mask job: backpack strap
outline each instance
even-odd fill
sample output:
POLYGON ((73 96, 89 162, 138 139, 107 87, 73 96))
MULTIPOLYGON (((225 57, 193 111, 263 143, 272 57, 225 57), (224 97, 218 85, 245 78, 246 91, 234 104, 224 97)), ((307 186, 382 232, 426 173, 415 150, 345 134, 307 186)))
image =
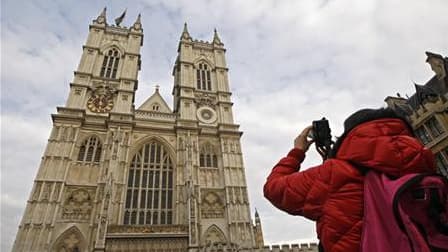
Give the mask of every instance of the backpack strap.
POLYGON ((445 206, 441 201, 439 194, 437 190, 431 189, 429 195, 429 205, 428 214, 432 220, 434 220, 436 229, 441 233, 445 235, 448 235, 448 222, 444 223, 445 222, 442 222, 441 214, 446 211, 445 206))

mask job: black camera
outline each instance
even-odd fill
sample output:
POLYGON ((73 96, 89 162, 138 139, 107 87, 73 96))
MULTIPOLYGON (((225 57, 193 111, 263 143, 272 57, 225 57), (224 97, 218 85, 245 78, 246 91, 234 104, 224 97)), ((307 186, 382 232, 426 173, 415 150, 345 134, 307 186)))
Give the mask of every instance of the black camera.
POLYGON ((312 124, 313 128, 312 129, 312 137, 315 143, 317 148, 323 148, 329 150, 331 149, 332 142, 331 137, 332 139, 331 133, 331 129, 330 129, 328 120, 325 117, 320 120, 313 121, 312 124))

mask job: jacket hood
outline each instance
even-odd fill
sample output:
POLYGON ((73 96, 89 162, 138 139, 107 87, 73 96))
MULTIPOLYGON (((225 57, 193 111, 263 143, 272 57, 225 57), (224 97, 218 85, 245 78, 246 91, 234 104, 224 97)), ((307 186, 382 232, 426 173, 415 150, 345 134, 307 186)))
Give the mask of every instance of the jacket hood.
POLYGON ((354 128, 347 134, 340 147, 336 155, 336 158, 373 169, 388 175, 399 177, 405 174, 414 173, 435 172, 435 168, 434 157, 431 151, 423 146, 417 139, 413 137, 405 123, 399 119, 386 118, 367 122, 359 125, 354 128))

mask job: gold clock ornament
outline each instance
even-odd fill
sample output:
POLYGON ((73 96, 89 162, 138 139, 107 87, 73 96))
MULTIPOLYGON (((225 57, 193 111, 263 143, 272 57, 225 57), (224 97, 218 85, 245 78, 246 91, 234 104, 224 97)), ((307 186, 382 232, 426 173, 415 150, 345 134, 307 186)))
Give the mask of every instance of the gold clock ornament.
POLYGON ((91 112, 98 113, 106 113, 112 110, 114 104, 113 100, 114 94, 117 91, 107 85, 101 85, 94 90, 91 97, 88 99, 87 103, 87 107, 91 112))
POLYGON ((107 95, 93 94, 95 95, 91 96, 87 102, 87 108, 91 111, 95 113, 104 113, 109 112, 113 108, 114 104, 112 97, 107 95))

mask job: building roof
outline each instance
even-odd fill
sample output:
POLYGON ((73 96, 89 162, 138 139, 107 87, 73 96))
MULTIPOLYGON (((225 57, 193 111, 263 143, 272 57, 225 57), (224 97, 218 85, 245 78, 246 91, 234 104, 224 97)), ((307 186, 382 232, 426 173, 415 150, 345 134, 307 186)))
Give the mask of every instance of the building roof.
POLYGON ((428 101, 444 96, 446 98, 448 98, 448 58, 441 55, 429 52, 426 52, 427 58, 426 62, 429 62, 429 59, 434 57, 443 61, 445 72, 445 77, 440 80, 436 74, 428 81, 424 85, 415 84, 414 82, 416 92, 407 99, 405 103, 400 104, 396 104, 395 109, 400 113, 408 115, 412 114, 412 111, 417 109, 422 105, 428 101))

